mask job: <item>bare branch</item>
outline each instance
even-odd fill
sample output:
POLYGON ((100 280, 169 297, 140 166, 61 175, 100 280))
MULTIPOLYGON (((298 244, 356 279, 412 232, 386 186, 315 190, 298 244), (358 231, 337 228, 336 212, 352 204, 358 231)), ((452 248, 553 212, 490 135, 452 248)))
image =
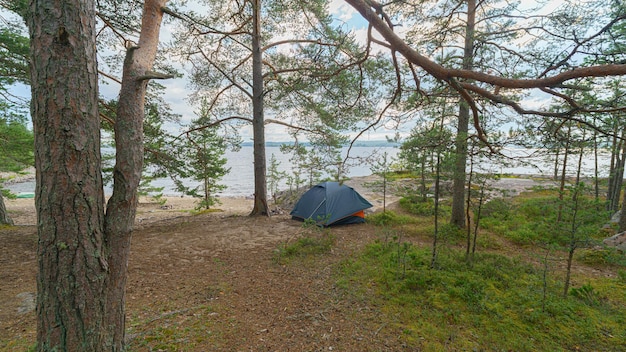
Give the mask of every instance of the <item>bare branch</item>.
POLYGON ((553 87, 572 79, 586 77, 601 77, 626 75, 626 65, 622 64, 616 65, 605 65, 576 68, 547 77, 531 79, 512 79, 469 70, 455 69, 448 69, 427 58, 411 47, 395 33, 387 21, 383 21, 376 11, 380 9, 363 0, 344 0, 354 8, 382 35, 392 48, 399 52, 409 61, 425 70, 435 78, 448 82, 453 78, 460 78, 478 81, 506 88, 534 88, 553 87))
POLYGON ((170 79, 175 77, 175 76, 171 74, 167 74, 150 71, 146 71, 145 74, 136 78, 138 80, 162 79, 170 79))
MULTIPOLYGON (((199 131, 219 125, 228 121, 234 120, 238 120, 245 121, 251 123, 254 121, 250 118, 241 116, 232 116, 225 118, 213 121, 213 122, 183 132, 174 138, 174 141, 178 139, 182 136, 197 131, 199 131)), ((265 119, 264 124, 277 124, 300 131, 304 131, 314 133, 319 133, 317 131, 299 126, 293 125, 283 121, 272 119, 265 119)))

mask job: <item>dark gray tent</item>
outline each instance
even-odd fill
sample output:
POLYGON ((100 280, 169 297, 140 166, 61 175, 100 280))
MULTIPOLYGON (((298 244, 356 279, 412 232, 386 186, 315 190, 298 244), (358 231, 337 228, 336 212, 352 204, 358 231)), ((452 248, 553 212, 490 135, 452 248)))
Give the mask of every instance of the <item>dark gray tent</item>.
POLYGON ((292 218, 300 220, 313 219, 318 225, 327 226, 342 224, 364 223, 364 215, 363 210, 373 206, 351 187, 335 182, 323 182, 313 187, 304 193, 291 212, 292 218))

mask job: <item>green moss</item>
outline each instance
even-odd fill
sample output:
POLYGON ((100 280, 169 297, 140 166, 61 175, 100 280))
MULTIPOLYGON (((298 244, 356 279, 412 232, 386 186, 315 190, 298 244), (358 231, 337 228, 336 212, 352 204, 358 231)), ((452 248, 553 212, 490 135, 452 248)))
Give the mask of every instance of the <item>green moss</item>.
POLYGON ((367 246, 361 255, 342 264, 339 281, 347 284, 340 285, 347 293, 358 292, 359 298, 369 300, 368 304, 380 308, 383 313, 380 323, 402 332, 399 336, 410 349, 431 350, 505 350, 526 351, 549 350, 554 351, 577 350, 620 350, 626 346, 626 332, 618 327, 625 321, 626 287, 617 280, 590 283, 588 288, 574 288, 580 295, 563 298, 561 294, 562 286, 560 277, 548 275, 544 283, 543 271, 518 259, 496 254, 477 254, 469 265, 460 251, 450 250, 439 253, 439 270, 429 269, 430 249, 394 241, 382 239, 367 246), (545 300, 543 294, 544 286, 546 290, 545 300))

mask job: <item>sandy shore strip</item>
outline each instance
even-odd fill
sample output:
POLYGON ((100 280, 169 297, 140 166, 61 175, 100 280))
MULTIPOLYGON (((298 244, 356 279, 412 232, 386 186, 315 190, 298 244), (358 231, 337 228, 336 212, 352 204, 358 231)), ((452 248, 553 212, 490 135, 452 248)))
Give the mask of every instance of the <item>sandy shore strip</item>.
MULTIPOLYGON (((139 223, 152 222, 167 218, 193 215, 198 199, 190 197, 162 197, 160 202, 150 197, 140 197, 140 201, 137 209, 136 222, 139 223)), ((17 226, 23 226, 36 225, 36 212, 34 198, 19 198, 17 199, 5 199, 5 204, 9 215, 17 226)), ((227 197, 220 199, 221 204, 218 204, 213 207, 215 211, 230 215, 248 215, 252 209, 253 203, 253 199, 242 197, 227 197)))
MULTIPOLYGON (((174 196, 162 197, 160 202, 150 197, 142 196, 140 199, 135 222, 140 223, 154 222, 163 219, 184 216, 189 216, 195 214, 195 208, 199 200, 197 198, 174 196)), ((369 211, 380 211, 385 203, 388 205, 398 200, 401 196, 389 188, 384 200, 381 184, 381 177, 376 175, 355 177, 345 181, 346 185, 352 187, 374 205, 369 211)), ((543 179, 539 180, 526 177, 516 177, 514 178, 504 178, 494 181, 490 184, 491 189, 490 193, 494 197, 510 197, 537 186, 550 187, 556 187, 555 181, 543 179)), ((5 203, 10 216, 16 225, 36 225, 36 212, 33 198, 21 198, 17 199, 5 199, 5 203)), ((222 213, 226 216, 235 215, 247 215, 251 212, 254 201, 252 197, 219 197, 221 203, 214 206, 214 211, 222 213)), ((288 214, 291 209, 282 209, 282 212, 288 214)))

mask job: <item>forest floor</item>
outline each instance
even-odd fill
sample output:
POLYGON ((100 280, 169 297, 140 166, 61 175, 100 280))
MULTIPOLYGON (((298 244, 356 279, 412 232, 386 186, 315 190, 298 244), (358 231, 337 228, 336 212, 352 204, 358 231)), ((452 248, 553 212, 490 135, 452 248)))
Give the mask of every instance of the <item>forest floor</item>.
MULTIPOLYGON (((200 213, 193 213, 193 200, 189 198, 170 198, 164 205, 144 199, 139 206, 132 241, 127 288, 127 336, 131 351, 183 350, 198 351, 394 351, 406 349, 401 338, 402 332, 379 321, 379 308, 347 295, 335 285, 336 265, 357 253, 380 236, 378 228, 369 224, 339 226, 330 229, 335 241, 330 253, 294 264, 277 261, 278 248, 309 234, 300 222, 291 220, 287 210, 270 217, 247 217, 252 207, 251 198, 222 199, 221 211, 200 213), (194 326, 193 335, 177 330, 177 326, 194 326)), ((0 350, 17 351, 34 345, 36 338, 36 321, 34 309, 37 267, 37 240, 33 199, 6 200, 10 215, 17 226, 0 228, 0 350)), ((375 176, 352 179, 347 182, 375 205, 374 211, 381 211, 383 203, 380 188, 371 186, 377 181, 375 176)), ((521 179, 506 179, 499 188, 515 192, 534 186, 536 181, 521 179)), ((396 209, 398 196, 394 194, 386 198, 387 207, 396 209)))

